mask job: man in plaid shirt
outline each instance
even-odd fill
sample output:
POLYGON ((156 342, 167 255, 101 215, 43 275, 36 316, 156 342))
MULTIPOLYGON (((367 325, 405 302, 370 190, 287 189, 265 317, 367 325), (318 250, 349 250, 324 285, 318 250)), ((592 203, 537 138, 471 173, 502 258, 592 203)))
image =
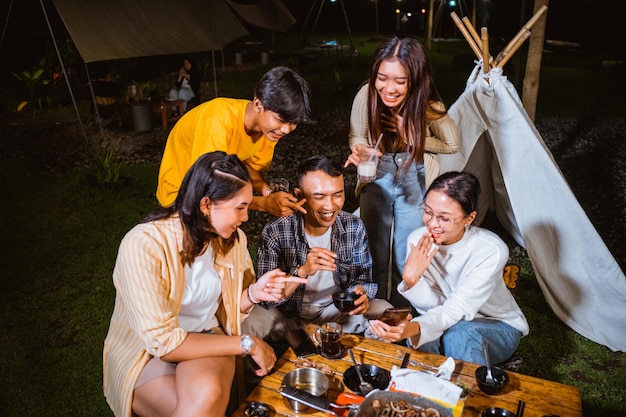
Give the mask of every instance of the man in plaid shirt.
POLYGON ((360 218, 342 210, 345 200, 344 180, 341 166, 323 156, 313 156, 301 163, 297 172, 299 188, 294 190, 299 199, 306 199, 304 207, 307 214, 299 213, 275 219, 264 227, 258 248, 257 269, 258 276, 277 268, 291 275, 308 279, 308 284, 285 283, 283 289, 265 288, 264 291, 283 291, 283 301, 276 303, 265 302, 254 308, 243 324, 243 331, 265 339, 281 340, 286 331, 304 327, 310 323, 321 324, 331 321, 340 323, 345 333, 361 333, 367 330, 368 320, 378 318, 386 308, 392 307, 386 300, 374 299, 378 285, 372 281, 372 261, 365 228, 360 218), (353 291, 360 296, 355 302, 356 308, 347 314, 336 309, 332 301, 332 292, 341 291, 353 291))

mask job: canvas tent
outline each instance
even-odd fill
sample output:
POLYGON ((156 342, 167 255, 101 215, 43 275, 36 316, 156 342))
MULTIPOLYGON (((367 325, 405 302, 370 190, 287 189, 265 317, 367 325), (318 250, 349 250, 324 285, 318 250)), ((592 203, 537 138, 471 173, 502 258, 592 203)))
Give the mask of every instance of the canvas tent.
POLYGON ((75 0, 53 0, 79 52, 85 63, 99 61, 157 55, 162 55, 219 50, 229 43, 248 34, 240 22, 223 0, 191 0, 173 3, 168 0, 135 1, 111 0, 104 2, 91 2, 75 0))
POLYGON ((231 8, 248 23, 255 26, 277 32, 286 33, 297 21, 281 1, 282 0, 260 0, 254 4, 245 4, 232 0, 226 0, 231 8))
POLYGON ((626 277, 593 226, 575 197, 539 133, 525 111, 514 87, 503 74, 502 68, 492 68, 485 74, 482 64, 478 64, 467 81, 466 89, 449 110, 449 114, 456 122, 461 133, 461 148, 458 154, 441 156, 441 172, 464 170, 477 175, 483 189, 478 211, 484 215, 488 209, 494 209, 501 223, 519 244, 526 248, 539 284, 550 307, 563 322, 580 334, 615 351, 626 351, 626 277))

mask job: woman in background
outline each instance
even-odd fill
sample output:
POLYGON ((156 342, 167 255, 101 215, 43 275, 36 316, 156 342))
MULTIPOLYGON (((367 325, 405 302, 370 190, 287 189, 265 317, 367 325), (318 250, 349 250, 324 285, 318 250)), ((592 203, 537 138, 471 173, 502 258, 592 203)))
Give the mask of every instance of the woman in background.
POLYGON ((460 139, 455 123, 449 116, 436 88, 425 48, 419 41, 410 37, 392 37, 383 43, 377 50, 368 81, 359 91, 354 100, 351 113, 349 142, 352 152, 346 164, 358 165, 362 147, 374 145, 377 139, 381 138, 378 150, 381 156, 374 183, 358 184, 356 192, 360 199, 360 215, 367 228, 373 260, 373 275, 379 286, 377 297, 386 299, 396 306, 407 306, 407 301, 397 294, 396 287, 400 283, 406 254, 406 241, 408 234, 422 225, 420 214, 415 212, 417 206, 423 200, 425 189, 439 174, 438 153, 454 153, 458 151, 460 139))
POLYGON ((268 344, 254 336, 240 335, 241 323, 256 302, 262 301, 279 301, 283 298, 285 282, 301 282, 299 278, 282 278, 286 275, 279 270, 270 271, 256 281, 245 234, 238 227, 249 218, 247 211, 252 198, 251 180, 245 165, 234 155, 214 152, 205 154, 194 163, 186 175, 174 204, 170 207, 157 209, 125 236, 120 245, 113 276, 116 293, 115 305, 104 347, 104 391, 107 401, 116 416, 224 416, 230 397, 237 355, 249 355, 258 366, 257 375, 266 375, 273 367, 277 357, 268 344))
POLYGON ((194 102, 199 102, 200 98, 200 93, 201 77, 199 72, 189 59, 184 59, 183 65, 179 70, 174 86, 170 91, 169 98, 173 100, 179 99, 183 100, 183 109, 186 111, 189 106, 190 108, 189 101, 195 98, 194 102))

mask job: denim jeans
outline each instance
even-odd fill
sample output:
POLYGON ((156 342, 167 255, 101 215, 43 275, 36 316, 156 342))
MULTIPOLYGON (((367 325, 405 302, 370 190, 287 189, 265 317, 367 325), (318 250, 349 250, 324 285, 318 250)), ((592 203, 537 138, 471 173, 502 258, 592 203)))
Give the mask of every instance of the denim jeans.
POLYGON ((385 154, 380 158, 375 181, 364 186, 360 195, 360 215, 367 229, 369 244, 373 260, 373 280, 379 284, 377 298, 386 299, 396 307, 411 306, 409 302, 397 292, 397 285, 402 281, 402 272, 406 257, 407 238, 410 233, 423 225, 421 212, 417 207, 423 200, 425 191, 424 167, 422 163, 412 163, 406 171, 401 165, 410 157, 410 153, 397 153, 395 154, 385 154))
POLYGON ((521 337, 521 332, 506 323, 491 319, 475 319, 471 321, 463 320, 451 327, 437 340, 425 344, 417 348, 421 351, 443 355, 470 362, 485 365, 482 345, 483 339, 487 339, 489 348, 489 355, 491 364, 496 364, 504 361, 513 355, 519 344, 521 337))

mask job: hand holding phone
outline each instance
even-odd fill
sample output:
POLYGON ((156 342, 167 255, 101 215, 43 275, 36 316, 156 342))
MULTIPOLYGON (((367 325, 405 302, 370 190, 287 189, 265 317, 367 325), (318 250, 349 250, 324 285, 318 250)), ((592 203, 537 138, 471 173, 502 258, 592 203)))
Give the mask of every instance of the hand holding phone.
POLYGON ((404 308, 390 308, 386 309, 382 315, 379 320, 383 322, 392 326, 396 326, 406 319, 408 315, 411 311, 411 308, 408 307, 404 308))

